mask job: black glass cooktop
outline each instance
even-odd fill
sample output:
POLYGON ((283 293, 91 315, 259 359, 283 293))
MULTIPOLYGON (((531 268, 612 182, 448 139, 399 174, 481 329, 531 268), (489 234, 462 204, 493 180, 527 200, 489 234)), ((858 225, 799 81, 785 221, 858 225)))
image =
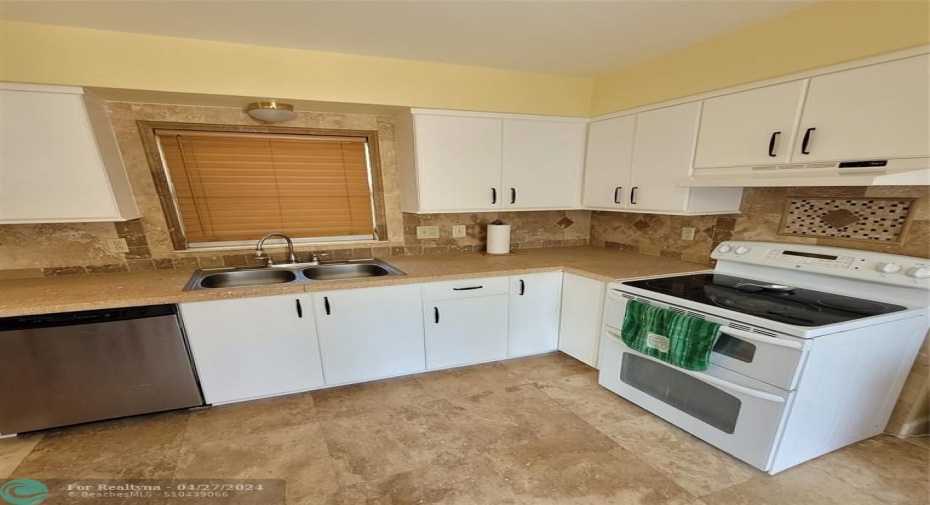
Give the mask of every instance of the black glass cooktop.
POLYGON ((810 327, 821 326, 905 310, 907 307, 804 289, 769 284, 765 282, 718 274, 694 274, 682 276, 624 282, 623 284, 708 305, 717 306, 738 312, 791 325, 810 327))

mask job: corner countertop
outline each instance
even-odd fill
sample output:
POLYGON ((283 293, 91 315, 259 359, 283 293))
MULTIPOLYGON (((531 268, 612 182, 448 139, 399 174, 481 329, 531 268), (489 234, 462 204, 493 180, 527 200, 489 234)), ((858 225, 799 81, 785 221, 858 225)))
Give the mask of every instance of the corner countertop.
POLYGON ((515 255, 489 256, 479 253, 464 253, 392 257, 384 260, 408 275, 339 281, 325 281, 291 285, 278 285, 192 291, 182 291, 194 270, 173 270, 52 277, 0 281, 0 317, 173 303, 178 303, 288 294, 491 276, 504 276, 560 270, 601 281, 704 271, 710 269, 707 265, 667 258, 594 247, 568 247, 520 250, 515 255))

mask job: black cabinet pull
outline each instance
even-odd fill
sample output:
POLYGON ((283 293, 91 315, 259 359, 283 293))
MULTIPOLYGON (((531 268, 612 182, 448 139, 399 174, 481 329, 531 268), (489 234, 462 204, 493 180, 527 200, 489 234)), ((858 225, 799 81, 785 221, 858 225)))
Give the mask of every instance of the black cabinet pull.
POLYGON ((519 282, 520 282, 520 288, 519 295, 522 296, 525 294, 525 284, 524 280, 521 279, 519 282))
POLYGON ((457 291, 470 290, 481 289, 484 287, 482 286, 470 286, 472 287, 453 288, 453 290, 457 291))
POLYGON ((513 204, 515 204, 517 196, 516 189, 514 188, 510 188, 511 194, 511 199, 510 203, 513 204))
POLYGON ((805 155, 809 155, 810 154, 809 150, 809 146, 812 132, 816 130, 816 128, 808 128, 806 131, 802 141, 801 153, 805 155))
POLYGON ((440 321, 440 312, 438 308, 439 307, 434 307, 434 320, 437 325, 440 321))
POLYGON ((491 188, 492 194, 492 204, 496 204, 497 200, 497 192, 496 188, 491 188))
POLYGON ((634 187, 631 189, 630 202, 632 204, 637 204, 636 200, 636 196, 638 188, 639 187, 634 187))
POLYGON ((614 197, 614 203, 619 204, 621 203, 620 198, 620 193, 622 189, 622 187, 617 187, 615 188, 614 197))
POLYGON ((768 149, 768 154, 771 158, 776 156, 775 149, 776 140, 781 133, 780 131, 772 132, 770 139, 768 149))
POLYGON ((324 305, 325 311, 327 315, 331 315, 331 308, 330 303, 328 299, 328 297, 324 296, 324 305))
POLYGON ((303 313, 301 303, 299 299, 296 300, 296 311, 299 318, 303 318, 303 313))

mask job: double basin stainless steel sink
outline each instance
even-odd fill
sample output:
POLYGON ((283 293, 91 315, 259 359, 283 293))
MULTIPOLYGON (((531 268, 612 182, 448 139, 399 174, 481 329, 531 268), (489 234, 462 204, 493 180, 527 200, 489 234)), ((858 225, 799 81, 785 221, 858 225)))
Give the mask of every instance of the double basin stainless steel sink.
POLYGON ((278 265, 270 267, 252 267, 205 269, 197 270, 186 286, 185 290, 215 289, 283 284, 306 283, 320 281, 345 280, 387 276, 402 276, 407 274, 382 261, 373 259, 313 264, 298 264, 278 265))

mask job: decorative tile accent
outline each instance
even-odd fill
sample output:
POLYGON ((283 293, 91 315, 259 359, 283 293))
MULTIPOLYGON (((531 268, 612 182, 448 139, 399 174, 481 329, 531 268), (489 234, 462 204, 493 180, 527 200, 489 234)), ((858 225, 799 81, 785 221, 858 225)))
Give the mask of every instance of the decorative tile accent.
POLYGON ((839 239, 895 243, 901 241, 904 228, 915 199, 853 198, 790 198, 787 202, 779 233, 785 235, 816 237, 826 237, 839 239))
POLYGON ((573 225, 574 221, 567 217, 562 218, 556 222, 561 228, 565 229, 573 225))

